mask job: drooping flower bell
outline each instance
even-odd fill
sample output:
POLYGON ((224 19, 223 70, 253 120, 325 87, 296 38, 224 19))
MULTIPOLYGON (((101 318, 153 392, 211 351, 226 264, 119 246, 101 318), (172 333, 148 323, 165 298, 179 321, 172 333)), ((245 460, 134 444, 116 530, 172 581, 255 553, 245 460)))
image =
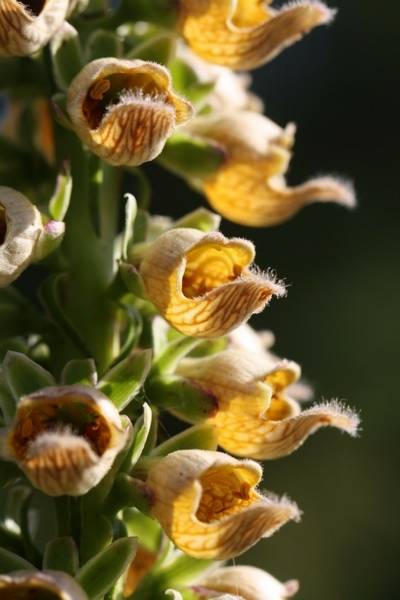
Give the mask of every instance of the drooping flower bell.
POLYGON ((35 53, 47 43, 63 22, 66 16, 69 5, 69 0, 2 0, 0 4, 0 56, 25 56, 35 53))
POLYGON ((192 50, 208 61, 239 70, 247 70, 255 68, 271 60, 285 48, 295 42, 317 25, 328 23, 332 20, 335 12, 321 2, 304 0, 287 4, 277 10, 266 7, 273 1, 246 0, 181 0, 179 26, 181 33, 192 50))
POLYGON ((47 387, 20 399, 13 422, 2 431, 0 439, 1 456, 6 459, 15 461, 34 486, 51 496, 69 495, 74 496, 82 495, 99 483, 112 465, 116 456, 123 448, 127 439, 127 430, 123 428, 118 411, 108 398, 99 391, 88 386, 78 385, 60 387, 47 387))
POLYGON ((236 111, 229 114, 196 118, 188 127, 190 131, 220 144, 226 155, 226 159, 215 172, 204 177, 198 184, 203 190, 211 206, 224 217, 239 224, 256 227, 276 225, 292 217, 303 207, 315 201, 333 201, 352 208, 355 204, 354 192, 350 184, 329 176, 316 178, 296 187, 287 187, 284 177, 291 157, 290 149, 294 141, 295 126, 290 123, 284 130, 261 114, 248 111, 236 111))
POLYGON ((60 571, 46 570, 41 572, 24 570, 26 571, 15 571, 8 574, 0 575, 0 598, 3 600, 31 600, 35 599, 58 600, 88 600, 88 596, 79 584, 69 575, 60 571))
POLYGON ((243 598, 243 600, 283 600, 293 596, 297 593, 299 586, 297 580, 292 580, 282 583, 268 573, 256 567, 245 565, 236 565, 227 567, 218 567, 203 574, 196 580, 193 587, 195 590, 199 589, 199 598, 214 598, 217 592, 228 594, 233 594, 232 598, 243 598))
POLYGON ((136 166, 153 159, 161 152, 167 139, 179 125, 186 123, 193 117, 194 111, 192 104, 173 91, 171 76, 166 68, 155 63, 138 60, 121 60, 114 58, 97 59, 85 66, 72 82, 68 90, 67 107, 74 129, 83 142, 96 154, 111 165, 136 166))
POLYGON ((255 489, 261 478, 262 470, 259 464, 249 460, 238 460, 219 452, 196 450, 181 450, 171 453, 162 459, 149 471, 146 481, 153 495, 152 514, 160 523, 165 532, 175 545, 190 556, 215 560, 231 558, 243 552, 255 544, 260 538, 272 535, 278 528, 291 519, 298 519, 300 514, 297 506, 286 499, 264 496, 255 489))
POLYGON ((219 231, 205 234, 198 230, 187 228, 177 228, 164 233, 154 242, 145 255, 140 266, 140 273, 147 296, 164 318, 174 327, 186 335, 203 338, 215 338, 225 335, 249 319, 252 314, 260 312, 273 295, 280 296, 284 294, 284 286, 274 280, 268 273, 263 274, 251 266, 256 253, 252 242, 237 238, 227 239, 219 231))
POLYGON ((262 355, 246 351, 229 349, 204 358, 190 358, 182 360, 176 369, 176 373, 194 381, 208 389, 215 395, 218 406, 218 412, 207 420, 218 427, 218 443, 225 450, 239 456, 262 460, 278 458, 289 454, 298 448, 310 434, 322 427, 334 426, 355 436, 359 420, 354 412, 335 401, 313 406, 301 412, 301 406, 287 394, 286 390, 300 378, 300 368, 296 363, 288 361, 277 361, 262 355))

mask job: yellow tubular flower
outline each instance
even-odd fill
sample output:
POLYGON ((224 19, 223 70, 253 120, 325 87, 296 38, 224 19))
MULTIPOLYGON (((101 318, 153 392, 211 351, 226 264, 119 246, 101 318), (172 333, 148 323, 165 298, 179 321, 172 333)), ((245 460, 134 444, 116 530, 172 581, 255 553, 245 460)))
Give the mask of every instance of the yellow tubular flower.
POLYGON ((47 44, 52 36, 62 24, 66 16, 70 0, 1 0, 0 7, 0 56, 26 56, 34 53, 47 44))
POLYGON ((330 425, 346 431, 351 435, 355 435, 359 421, 357 415, 337 402, 325 403, 314 406, 302 412, 298 403, 285 394, 286 388, 296 382, 300 375, 300 368, 296 363, 287 361, 273 362, 265 356, 237 350, 226 350, 217 354, 202 358, 181 360, 175 373, 193 380, 208 388, 215 394, 218 404, 218 413, 207 421, 217 426, 219 432, 218 443, 225 450, 236 455, 261 460, 278 458, 289 454, 298 448, 308 436, 319 428, 330 425))
POLYGON ((127 430, 122 428, 121 421, 118 411, 107 397, 97 390, 88 386, 74 385, 61 387, 48 387, 20 399, 14 421, 2 432, 0 440, 2 458, 15 461, 34 486, 51 496, 71 495, 76 496, 84 494, 100 482, 112 465, 116 456, 123 448, 127 439, 127 430))
POLYGON ((249 460, 238 460, 219 452, 195 450, 180 450, 172 453, 159 461, 149 472, 146 483, 153 492, 152 514, 160 523, 162 528, 175 545, 189 555, 198 558, 217 560, 231 558, 243 552, 252 546, 262 537, 268 537, 289 519, 298 519, 300 514, 297 506, 286 499, 279 500, 262 496, 255 488, 261 479, 262 471, 259 464, 249 460))
POLYGON ((0 596, 2 600, 32 600, 35 598, 53 600, 88 600, 88 596, 77 582, 69 575, 60 571, 47 570, 40 572, 26 571, 15 571, 5 575, 0 575, 0 596))
POLYGON ((229 567, 220 567, 205 573, 198 578, 195 582, 195 587, 201 587, 201 593, 207 596, 207 589, 213 592, 222 592, 226 594, 232 594, 236 598, 238 596, 244 600, 282 600, 292 597, 297 593, 299 586, 297 580, 291 580, 283 584, 266 572, 258 568, 244 565, 238 565, 229 567))
POLYGON ((259 272, 250 266, 256 254, 252 242, 237 238, 228 239, 218 232, 205 234, 198 230, 187 228, 177 228, 169 231, 160 236, 149 249, 140 265, 140 272, 147 296, 164 318, 173 326, 186 335, 203 338, 215 338, 225 335, 249 319, 252 314, 260 312, 265 306, 272 295, 284 295, 284 287, 265 274, 259 272))
POLYGON ((298 40, 315 26, 328 23, 332 20, 335 13, 320 1, 296 1, 283 6, 279 11, 265 7, 273 0, 180 0, 181 11, 179 27, 184 38, 192 50, 208 61, 239 70, 253 69, 271 60, 285 48, 298 40))
POLYGON ((68 90, 67 107, 74 129, 85 144, 96 154, 111 165, 121 165, 136 166, 153 159, 161 152, 168 137, 172 134, 176 127, 188 121, 193 117, 194 109, 190 103, 172 90, 171 76, 166 68, 155 63, 138 60, 121 60, 114 58, 97 59, 85 66, 72 82, 68 90))
POLYGON ((0 185, 0 288, 4 287, 16 279, 35 257, 35 250, 43 227, 40 213, 34 205, 21 193, 13 189, 0 185))
POLYGON ((331 177, 320 177, 295 187, 287 187, 284 177, 291 157, 290 149, 293 144, 295 129, 294 124, 289 124, 284 130, 264 116, 254 112, 238 111, 230 114, 198 118, 188 127, 191 131, 219 143, 226 151, 226 160, 218 170, 201 182, 205 194, 212 207, 224 217, 239 224, 256 227, 276 225, 292 217, 304 206, 315 201, 333 201, 351 207, 355 205, 354 192, 350 184, 331 177))

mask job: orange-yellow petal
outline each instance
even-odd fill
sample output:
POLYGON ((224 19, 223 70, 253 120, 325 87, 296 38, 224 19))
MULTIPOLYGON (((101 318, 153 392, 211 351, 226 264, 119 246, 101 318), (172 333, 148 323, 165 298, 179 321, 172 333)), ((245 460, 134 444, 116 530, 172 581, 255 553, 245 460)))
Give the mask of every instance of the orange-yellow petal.
POLYGON ((178 330, 189 336, 205 338, 213 338, 225 335, 249 319, 252 314, 260 312, 266 305, 272 295, 283 295, 284 287, 266 274, 261 273, 251 267, 255 253, 253 243, 238 238, 228 239, 218 232, 205 234, 197 230, 186 228, 178 228, 167 232, 160 236, 149 249, 140 265, 140 273, 148 298, 167 321, 178 330))
POLYGON ((180 29, 184 38, 192 50, 208 61, 240 70, 247 70, 255 68, 271 60, 285 48, 295 42, 317 25, 328 23, 333 19, 334 12, 321 2, 292 2, 284 6, 278 11, 267 7, 271 0, 264 2, 257 0, 181 0, 180 29))

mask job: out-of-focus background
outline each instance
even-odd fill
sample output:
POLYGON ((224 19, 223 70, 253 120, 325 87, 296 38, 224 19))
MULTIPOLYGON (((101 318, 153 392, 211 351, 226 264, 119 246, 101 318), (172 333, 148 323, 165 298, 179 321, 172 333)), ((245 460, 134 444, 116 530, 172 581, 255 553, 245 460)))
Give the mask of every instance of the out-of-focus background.
MULTIPOLYGON (((400 67, 399 37, 400 1, 331 0, 330 5, 339 7, 337 19, 330 28, 320 27, 269 64, 253 72, 253 89, 264 99, 267 115, 282 126, 293 120, 298 126, 294 155, 288 175, 289 185, 296 185, 317 174, 336 173, 348 176, 355 184, 360 206, 352 212, 335 205, 319 204, 308 207, 289 222, 269 229, 248 229, 222 221, 222 233, 252 238, 257 248, 257 262, 262 268, 272 267, 291 285, 287 298, 273 301, 263 314, 250 320, 256 328, 270 328, 276 335, 276 353, 301 363, 305 375, 315 388, 315 399, 342 398, 360 411, 362 420, 361 438, 353 439, 332 429, 320 430, 291 456, 265 464, 264 485, 277 493, 288 493, 304 511, 301 524, 290 524, 235 561, 239 563, 256 563, 283 580, 296 577, 301 583, 298 600, 373 600, 398 597, 400 520, 399 501, 400 417, 400 255, 399 232, 400 221, 399 146, 400 125, 398 87, 400 67)), ((156 165, 145 168, 152 177, 156 174, 160 185, 154 196, 152 212, 180 215, 206 202, 156 165)))

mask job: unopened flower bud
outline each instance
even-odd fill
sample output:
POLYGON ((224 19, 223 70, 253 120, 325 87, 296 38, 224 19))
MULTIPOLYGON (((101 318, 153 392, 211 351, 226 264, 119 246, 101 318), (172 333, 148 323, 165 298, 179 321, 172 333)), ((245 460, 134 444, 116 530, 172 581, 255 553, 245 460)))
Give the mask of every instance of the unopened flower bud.
POLYGON ((255 253, 253 244, 249 241, 237 238, 227 239, 220 232, 203 233, 198 230, 187 228, 177 228, 162 234, 154 243, 146 253, 140 267, 140 271, 147 297, 170 324, 186 335, 203 338, 213 338, 225 335, 249 319, 252 314, 260 312, 273 295, 282 296, 285 288, 266 273, 261 273, 251 266, 255 253))
POLYGON ((34 486, 51 496, 69 495, 76 496, 84 494, 100 482, 112 465, 116 456, 123 448, 127 439, 127 430, 123 429, 118 411, 107 397, 96 389, 81 384, 61 387, 48 387, 20 399, 14 420, 1 434, 1 454, 6 459, 15 461, 34 486))
POLYGON ((289 520, 299 518, 299 510, 296 505, 284 498, 280 500, 263 496, 255 489, 261 478, 262 470, 259 464, 249 460, 238 460, 219 452, 196 450, 181 450, 172 453, 159 461, 149 472, 146 482, 154 494, 152 512, 174 544, 190 556, 215 560, 228 559, 240 554, 252 546, 262 537, 268 537, 289 520))
POLYGON ((66 16, 69 5, 69 0, 47 0, 38 2, 34 0, 2 0, 0 4, 0 56, 26 56, 34 53, 46 45, 52 36, 62 24, 66 16))
POLYGON ((303 0, 282 6, 279 11, 265 6, 272 1, 262 2, 254 0, 244 2, 232 0, 205 0, 198 2, 191 0, 181 0, 179 25, 183 36, 192 50, 208 61, 240 70, 247 70, 255 68, 271 60, 285 48, 297 41, 317 25, 328 23, 332 20, 335 13, 321 2, 303 0))
POLYGON ((16 279, 19 275, 36 257, 36 247, 43 228, 41 216, 36 207, 21 193, 8 187, 0 186, 0 288, 4 287, 16 279))
POLYGON ((191 104, 173 91, 171 77, 168 70, 164 67, 155 63, 138 60, 121 60, 113 58, 97 59, 85 66, 72 82, 68 90, 67 107, 75 131, 86 145, 96 154, 110 164, 136 166, 153 159, 161 152, 167 139, 178 126, 190 120, 195 112, 191 104))

